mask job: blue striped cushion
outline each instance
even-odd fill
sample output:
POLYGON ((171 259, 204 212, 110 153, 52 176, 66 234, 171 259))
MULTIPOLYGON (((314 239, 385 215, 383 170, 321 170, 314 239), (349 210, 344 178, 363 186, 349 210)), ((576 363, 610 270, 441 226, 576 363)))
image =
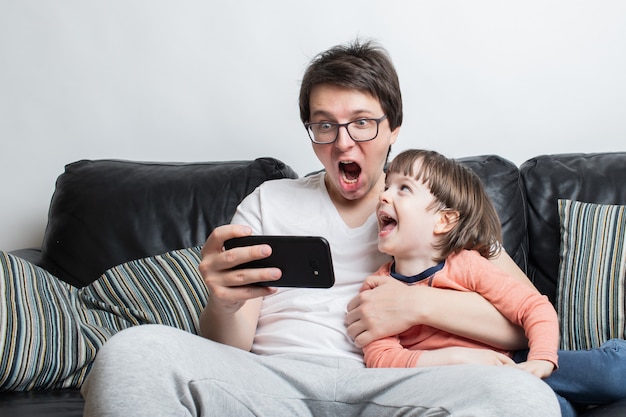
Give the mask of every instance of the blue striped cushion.
POLYGON ((82 338, 77 305, 77 289, 57 279, 42 269, 26 261, 7 253, 0 252, 0 390, 27 390, 37 388, 64 388, 73 386, 85 377, 87 366, 95 357, 97 347, 82 338))
POLYGON ((41 268, 8 253, 0 252, 0 391, 15 390, 50 389, 80 387, 99 349, 114 333, 131 326, 146 324, 165 324, 196 333, 198 329, 198 317, 209 296, 197 268, 200 260, 200 246, 170 252, 156 256, 128 262, 108 270, 90 286, 78 289, 56 278, 41 268))
POLYGON ((557 307, 562 333, 560 348, 574 350, 594 348, 611 338, 625 338, 625 302, 626 256, 626 206, 585 203, 571 200, 558 200, 558 206, 561 223, 561 256, 557 294, 557 307))
POLYGON ((163 324, 175 327, 197 334, 199 329, 198 324, 199 315, 207 301, 208 293, 198 270, 201 247, 193 247, 125 263, 108 270, 95 282, 79 291, 79 297, 84 308, 99 316, 98 324, 117 326, 119 323, 109 323, 105 321, 114 318, 133 325, 148 324, 163 324))

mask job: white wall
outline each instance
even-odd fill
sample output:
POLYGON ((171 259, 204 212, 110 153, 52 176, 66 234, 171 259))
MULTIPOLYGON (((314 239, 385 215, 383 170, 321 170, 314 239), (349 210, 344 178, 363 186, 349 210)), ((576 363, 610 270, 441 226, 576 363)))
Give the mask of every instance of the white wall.
POLYGON ((324 48, 359 37, 377 39, 390 51, 400 74, 405 106, 405 122, 395 151, 410 147, 434 148, 452 156, 498 153, 518 163, 541 153, 624 151, 626 131, 626 1, 508 1, 322 0, 303 2, 289 0, 191 1, 0 0, 0 249, 9 250, 40 244, 55 180, 67 163, 84 158, 112 158, 167 161, 246 159, 269 155, 284 160, 302 175, 319 167, 298 118, 297 99, 299 80, 309 59, 324 48))

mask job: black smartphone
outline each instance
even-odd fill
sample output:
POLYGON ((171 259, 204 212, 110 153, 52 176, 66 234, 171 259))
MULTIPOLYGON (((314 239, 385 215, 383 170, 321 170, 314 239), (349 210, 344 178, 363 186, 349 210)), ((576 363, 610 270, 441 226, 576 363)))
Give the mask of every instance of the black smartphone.
POLYGON ((269 257, 259 260, 248 262, 237 266, 236 269, 249 268, 276 267, 283 271, 280 280, 265 282, 259 282, 257 285, 279 287, 328 288, 333 287, 335 280, 331 254, 329 244, 325 238, 313 236, 279 236, 255 235, 226 240, 224 245, 227 250, 234 247, 249 246, 261 244, 271 245, 272 253, 269 257))

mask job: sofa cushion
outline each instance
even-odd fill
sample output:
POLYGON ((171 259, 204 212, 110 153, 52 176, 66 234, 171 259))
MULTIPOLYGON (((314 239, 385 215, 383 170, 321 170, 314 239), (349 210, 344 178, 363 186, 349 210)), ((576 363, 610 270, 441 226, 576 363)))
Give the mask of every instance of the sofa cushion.
POLYGON ((559 273, 560 223, 557 205, 557 199, 568 199, 590 203, 609 204, 626 204, 626 188, 623 183, 626 176, 626 152, 615 152, 613 153, 575 154, 543 155, 533 158, 525 162, 520 168, 521 175, 525 185, 528 204, 529 269, 528 274, 540 291, 545 294, 556 304, 556 290, 559 273))
POLYGON ((508 160, 495 155, 460 158, 459 161, 474 171, 480 178, 488 195, 492 201, 499 216, 502 225, 503 245, 507 252, 523 271, 527 271, 527 263, 528 243, 526 235, 526 220, 525 203, 526 197, 517 166, 508 160))
POLYGON ((178 328, 195 334, 199 333, 199 316, 208 299, 208 292, 198 269, 201 256, 201 246, 196 246, 167 252, 163 254, 126 262, 107 270, 97 281, 77 291, 81 308, 95 313, 98 317, 95 321, 86 316, 82 325, 83 329, 92 328, 96 331, 103 327, 114 331, 131 325, 162 324, 178 328))
POLYGON ((0 251, 0 391, 11 390, 19 391, 37 389, 64 388, 75 386, 77 382, 83 379, 87 372, 86 364, 95 358, 97 349, 92 343, 86 343, 81 333, 76 309, 77 289, 66 283, 55 278, 42 268, 14 255, 0 251))
POLYGON ((561 332, 561 349, 580 350, 598 347, 609 339, 625 337, 625 298, 626 290, 624 286, 626 278, 626 205, 605 205, 586 203, 568 200, 559 200, 559 213, 561 221, 561 261, 559 272, 557 300, 557 311, 559 315, 561 332))
POLYGON ((49 211, 48 222, 43 241, 40 265, 64 281, 80 287, 92 282, 107 269, 124 262, 174 250, 200 245, 215 227, 229 222, 239 202, 262 182, 273 179, 298 176, 292 169, 280 161, 270 158, 260 158, 253 161, 208 162, 204 163, 159 163, 112 160, 83 160, 67 165, 64 172, 57 180, 49 211))
POLYGON ((42 268, 11 254, 0 251, 0 354, 0 391, 8 390, 59 389, 80 387, 100 347, 117 332, 135 325, 162 324, 198 334, 199 315, 209 296, 198 270, 200 259, 200 247, 196 246, 127 262, 107 270, 98 280, 81 289, 57 279, 42 268))

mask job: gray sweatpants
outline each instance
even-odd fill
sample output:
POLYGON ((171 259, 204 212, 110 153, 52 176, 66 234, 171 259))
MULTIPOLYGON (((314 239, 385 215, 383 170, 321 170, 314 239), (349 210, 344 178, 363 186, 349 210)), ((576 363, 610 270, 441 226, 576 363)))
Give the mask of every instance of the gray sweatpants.
POLYGON ((539 379, 523 371, 504 366, 454 366, 408 369, 367 369, 355 361, 309 356, 290 357, 282 356, 260 356, 210 341, 174 328, 157 325, 147 325, 127 329, 112 337, 99 352, 82 391, 86 401, 85 416, 291 416, 456 416, 507 417, 537 415, 545 417, 560 415, 558 403, 551 389, 539 379))

